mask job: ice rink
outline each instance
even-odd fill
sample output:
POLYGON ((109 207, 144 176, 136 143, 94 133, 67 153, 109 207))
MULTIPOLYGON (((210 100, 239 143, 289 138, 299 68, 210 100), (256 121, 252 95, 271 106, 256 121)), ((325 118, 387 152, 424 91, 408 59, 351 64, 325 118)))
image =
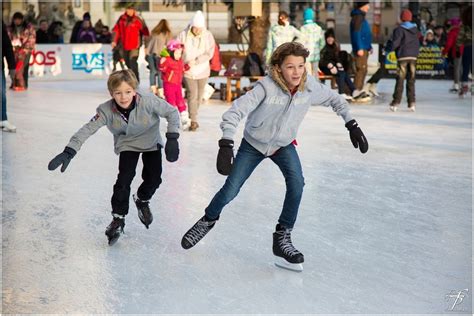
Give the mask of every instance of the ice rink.
MULTIPOLYGON (((285 184, 279 169, 269 159, 263 162, 244 186, 237 198, 226 207, 214 229, 195 247, 186 251, 180 247, 181 237, 203 213, 204 209, 225 180, 215 169, 220 118, 229 105, 215 99, 200 108, 199 131, 182 133, 180 140, 181 157, 177 163, 164 162, 163 183, 150 203, 155 219, 148 231, 140 222, 133 201, 126 221, 125 234, 114 246, 109 247, 104 232, 111 219, 110 199, 118 168, 118 157, 113 152, 113 137, 105 127, 88 140, 63 174, 46 170, 49 160, 62 151, 72 134, 93 116, 97 106, 108 98, 105 81, 32 82, 28 92, 7 92, 9 120, 19 128, 16 134, 2 133, 2 184, 3 254, 2 267, 3 313, 59 314, 70 313, 156 314, 161 313, 306 313, 472 313, 472 97, 461 100, 448 92, 451 81, 417 80, 417 113, 407 112, 405 102, 398 113, 388 111, 394 80, 382 80, 378 87, 382 95, 369 105, 351 105, 352 113, 367 137, 370 147, 366 155, 353 148, 343 121, 328 108, 312 106, 299 131, 298 147, 306 183, 298 219, 292 237, 294 244, 305 256, 304 272, 297 273, 277 268, 273 265, 272 234, 283 203, 285 184)), ((140 183, 141 161, 132 188, 134 193, 140 183)), ((241 128, 236 142, 240 144, 241 128)))

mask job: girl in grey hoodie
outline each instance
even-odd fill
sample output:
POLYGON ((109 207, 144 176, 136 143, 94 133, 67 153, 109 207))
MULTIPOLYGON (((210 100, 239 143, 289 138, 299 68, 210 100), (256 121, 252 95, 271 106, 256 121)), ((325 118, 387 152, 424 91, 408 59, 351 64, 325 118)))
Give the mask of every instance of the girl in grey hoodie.
POLYGON ((112 98, 98 107, 93 118, 72 136, 64 151, 51 160, 48 166, 48 170, 54 170, 62 165, 61 172, 65 171, 71 160, 80 149, 84 142, 100 128, 106 126, 113 135, 115 153, 119 155, 119 171, 111 199, 113 220, 106 230, 110 246, 119 238, 125 225, 124 220, 129 208, 130 186, 133 179, 140 154, 143 162, 142 183, 137 192, 133 197, 137 207, 140 220, 148 228, 153 219, 149 206, 149 201, 161 183, 162 163, 161 149, 164 144, 160 134, 160 117, 165 117, 168 123, 166 136, 167 140, 165 148, 166 159, 171 162, 177 161, 179 154, 178 140, 179 135, 180 117, 176 108, 154 95, 140 95, 136 91, 139 82, 131 69, 114 72, 110 75, 107 84, 112 98))
POLYGON ((302 272, 303 254, 292 245, 291 232, 295 222, 303 192, 304 180, 299 157, 294 144, 298 129, 310 106, 318 104, 331 107, 346 123, 353 145, 363 153, 368 151, 368 143, 356 121, 351 118, 346 100, 310 75, 306 75, 305 62, 310 52, 298 42, 288 42, 279 46, 271 56, 270 75, 258 81, 253 89, 235 101, 230 109, 224 113, 221 125, 223 136, 219 141, 219 151, 217 159, 217 168, 218 172, 229 177, 205 210, 205 214, 182 238, 182 247, 188 249, 194 246, 213 228, 223 209, 238 193, 243 184, 260 162, 269 157, 280 169, 284 175, 287 187, 283 208, 273 235, 273 252, 277 259, 278 266, 302 272), (239 122, 247 117, 243 138, 235 160, 233 154, 234 138, 239 122))

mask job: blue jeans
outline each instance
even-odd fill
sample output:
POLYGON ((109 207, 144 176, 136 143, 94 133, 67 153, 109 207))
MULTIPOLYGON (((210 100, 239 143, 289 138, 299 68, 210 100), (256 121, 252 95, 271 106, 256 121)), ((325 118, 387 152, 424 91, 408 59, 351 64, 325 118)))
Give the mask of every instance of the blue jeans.
MULTIPOLYGON (((294 145, 290 144, 288 146, 281 148, 273 155, 269 157, 280 169, 285 179, 286 185, 286 193, 282 211, 278 221, 283 226, 292 229, 296 220, 303 191, 304 181, 300 160, 294 145)), ((207 218, 212 219, 218 218, 224 207, 237 196, 242 186, 260 162, 267 158, 253 147, 244 139, 243 139, 234 162, 232 170, 224 185, 214 197, 205 211, 207 218)))
POLYGON ((461 81, 464 82, 468 82, 469 80, 469 72, 471 71, 472 55, 472 45, 465 45, 464 48, 462 59, 462 77, 461 81))
POLYGON ((0 120, 5 121, 7 120, 7 116, 6 101, 7 103, 6 96, 6 80, 5 75, 3 70, 2 73, 2 119, 0 120))
POLYGON ((157 67, 157 62, 159 62, 160 58, 159 56, 150 55, 146 55, 146 59, 148 63, 150 72, 150 86, 154 85, 158 87, 158 88, 162 88, 163 86, 161 75, 161 73, 157 67))

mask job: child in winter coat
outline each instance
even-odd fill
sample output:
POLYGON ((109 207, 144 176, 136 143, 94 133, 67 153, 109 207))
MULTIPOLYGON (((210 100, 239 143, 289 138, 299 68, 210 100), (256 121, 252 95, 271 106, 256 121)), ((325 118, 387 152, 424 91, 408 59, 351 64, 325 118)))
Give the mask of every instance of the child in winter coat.
MULTIPOLYGON (((319 64, 320 69, 324 74, 329 75, 335 76, 337 83, 339 93, 348 101, 354 101, 354 98, 351 96, 355 89, 354 85, 350 78, 343 67, 342 63, 339 56, 340 50, 339 44, 336 42, 335 38, 334 29, 328 29, 325 33, 325 37, 326 43, 325 47, 321 51, 321 58, 319 64), (346 86, 349 91, 349 95, 345 94, 346 86)), ((362 98, 363 94, 361 93, 356 97, 362 98)))
POLYGON ((244 183, 254 170, 264 159, 269 158, 277 165, 284 175, 287 188, 284 205, 273 236, 273 253, 280 261, 277 265, 298 271, 302 271, 303 254, 294 247, 291 241, 291 232, 296 220, 303 191, 304 181, 300 160, 294 144, 299 126, 312 104, 330 106, 345 122, 353 145, 363 153, 367 152, 368 148, 367 140, 355 120, 351 117, 346 100, 306 72, 305 65, 309 52, 302 44, 295 42, 288 42, 279 46, 271 56, 269 74, 255 84, 254 88, 233 102, 232 107, 223 114, 220 126, 224 135, 219 141, 219 152, 217 158, 217 171, 228 176, 224 185, 205 210, 205 214, 183 236, 181 244, 186 250, 197 244, 215 225, 225 205, 235 198, 244 183), (235 160, 233 150, 234 138, 238 125, 248 115, 243 137, 235 160))
POLYGON ((182 61, 182 57, 184 46, 185 45, 178 40, 174 39, 168 42, 166 50, 161 53, 162 57, 159 63, 159 67, 162 77, 164 94, 166 101, 177 108, 180 114, 182 126, 183 130, 187 130, 190 126, 191 123, 184 98, 182 92, 182 83, 184 72, 188 70, 189 66, 182 61))
POLYGON ((115 153, 119 155, 119 173, 113 189, 113 194, 111 199, 113 220, 107 228, 105 233, 111 246, 120 237, 125 225, 124 219, 129 209, 130 186, 135 174, 135 170, 141 153, 143 164, 142 183, 133 197, 138 210, 138 215, 142 223, 148 228, 153 219, 149 205, 149 201, 161 183, 162 165, 162 158, 161 149, 164 143, 160 134, 160 117, 165 117, 168 123, 166 136, 167 140, 165 148, 166 159, 171 162, 177 161, 179 154, 179 116, 177 110, 166 102, 153 95, 141 95, 136 92, 138 81, 132 70, 122 70, 112 73, 109 77, 107 85, 112 98, 99 106, 96 113, 91 120, 75 133, 70 140, 64 151, 51 160, 48 166, 48 170, 54 170, 62 165, 61 172, 65 171, 69 163, 86 140, 100 128, 106 126, 114 136, 114 145, 115 153))

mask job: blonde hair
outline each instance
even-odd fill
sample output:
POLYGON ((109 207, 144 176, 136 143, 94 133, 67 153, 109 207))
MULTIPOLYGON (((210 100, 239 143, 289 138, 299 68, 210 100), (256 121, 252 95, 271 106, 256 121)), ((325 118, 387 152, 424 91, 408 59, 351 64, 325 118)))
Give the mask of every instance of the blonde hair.
POLYGON ((111 74, 110 75, 107 82, 107 86, 110 93, 112 94, 114 90, 118 88, 121 84, 123 82, 127 83, 129 85, 135 90, 137 89, 138 85, 138 81, 133 71, 129 69, 125 69, 127 70, 122 70, 116 71, 111 74))

